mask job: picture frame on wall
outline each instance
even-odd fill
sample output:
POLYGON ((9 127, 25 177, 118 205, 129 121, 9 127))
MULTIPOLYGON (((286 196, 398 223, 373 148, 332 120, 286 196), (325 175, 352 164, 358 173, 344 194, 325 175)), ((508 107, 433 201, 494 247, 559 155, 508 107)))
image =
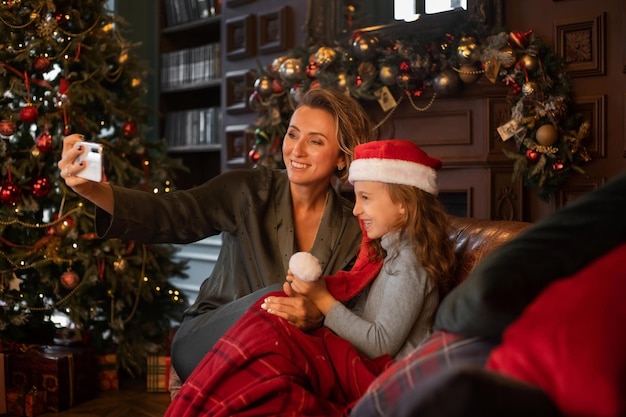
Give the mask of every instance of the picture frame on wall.
POLYGON ((259 52, 264 54, 284 51, 292 48, 294 36, 293 29, 293 12, 288 5, 277 10, 259 15, 259 52))
POLYGON ((230 19, 225 22, 226 42, 226 57, 230 60, 240 59, 256 55, 256 44, 254 40, 255 34, 255 24, 256 20, 254 15, 249 14, 235 17, 230 19))
POLYGON ((606 113, 607 101, 607 95, 598 95, 594 96, 575 96, 571 105, 572 111, 581 115, 582 119, 590 123, 590 129, 588 137, 582 143, 592 160, 605 158, 608 156, 607 151, 607 144, 608 140, 607 133, 607 117, 606 113))
POLYGON ((603 13, 598 15, 584 18, 568 19, 555 21, 555 51, 565 62, 565 70, 570 77, 579 77, 605 75, 606 71, 605 14, 603 13))
POLYGON ((228 72, 225 76, 226 86, 226 111, 231 114, 246 113, 251 111, 248 99, 253 90, 253 86, 256 75, 255 71, 248 69, 240 70, 228 72))
POLYGON ((230 168, 241 168, 249 166, 248 159, 248 154, 254 145, 255 138, 253 132, 248 129, 248 125, 242 124, 244 125, 233 125, 225 127, 226 165, 230 168))

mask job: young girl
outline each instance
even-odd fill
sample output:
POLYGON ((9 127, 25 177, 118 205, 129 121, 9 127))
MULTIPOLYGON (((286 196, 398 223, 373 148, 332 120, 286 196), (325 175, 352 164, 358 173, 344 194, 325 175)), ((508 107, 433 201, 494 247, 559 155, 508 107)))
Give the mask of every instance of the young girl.
POLYGON ((434 315, 442 291, 446 290, 448 277, 453 276, 454 254, 449 238, 447 217, 437 199, 437 170, 442 165, 439 160, 430 157, 412 142, 403 140, 384 140, 360 145, 355 148, 355 158, 349 169, 349 178, 355 187, 356 203, 353 212, 358 217, 364 234, 360 252, 352 271, 340 272, 310 284, 287 273, 286 292, 295 291, 306 295, 326 315, 324 326, 307 333, 290 323, 276 306, 285 298, 285 294, 275 293, 258 301, 215 345, 193 372, 169 407, 166 416, 297 416, 312 415, 343 416, 391 360, 401 358, 432 333, 434 315))
POLYGON ((432 334, 434 315, 442 295, 447 291, 454 267, 454 251, 449 237, 447 216, 436 197, 438 192, 436 171, 442 165, 439 160, 430 157, 412 142, 405 140, 383 140, 360 145, 355 148, 355 160, 350 168, 349 181, 353 183, 356 200, 353 213, 363 224, 375 257, 383 258, 383 268, 372 284, 347 306, 338 301, 328 290, 324 280, 309 282, 301 280, 289 273, 287 278, 292 288, 312 300, 325 316, 324 325, 348 341, 368 357, 373 358, 386 354, 398 358, 404 356, 432 334))

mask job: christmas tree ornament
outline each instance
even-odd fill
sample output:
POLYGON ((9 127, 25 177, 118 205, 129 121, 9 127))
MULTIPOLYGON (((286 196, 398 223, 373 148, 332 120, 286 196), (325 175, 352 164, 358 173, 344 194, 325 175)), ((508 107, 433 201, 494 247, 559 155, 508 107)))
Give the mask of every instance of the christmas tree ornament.
POLYGON ((382 83, 388 86, 394 85, 397 82, 398 70, 394 67, 390 65, 382 65, 379 69, 379 78, 382 83))
POLYGON ((52 184, 49 178, 44 176, 40 176, 35 178, 33 182, 31 187, 32 191, 32 195, 38 198, 42 198, 47 196, 50 191, 52 187, 52 184))
POLYGON ((511 32, 509 36, 510 41, 513 46, 524 49, 528 47, 530 40, 530 36, 533 32, 532 29, 525 32, 511 32))
POLYGON ((49 58, 48 58, 44 56, 40 56, 35 59, 33 63, 33 70, 39 73, 43 73, 49 70, 49 69, 51 65, 49 58))
POLYGON ((562 160, 556 160, 552 165, 552 169, 555 171, 561 171, 565 166, 562 160))
POLYGON ((319 66, 324 67, 329 65, 336 60, 337 53, 333 48, 329 47, 321 47, 314 53, 314 62, 319 66))
POLYGON ((39 151, 44 153, 48 153, 54 150, 55 146, 54 138, 49 132, 48 130, 45 130, 35 138, 35 146, 39 151))
POLYGON ((319 65, 315 62, 312 61, 306 66, 305 71, 307 77, 313 79, 317 77, 320 71, 320 69, 319 65))
POLYGON ((272 61, 270 68, 273 73, 278 73, 282 64, 287 58, 286 56, 279 56, 272 61))
POLYGON ((538 67, 538 60, 536 56, 528 54, 525 54, 520 60, 526 70, 532 72, 536 71, 538 67))
POLYGON ((545 146, 552 146, 557 141, 558 137, 558 133, 555 127, 551 124, 544 124, 538 128, 535 135, 535 139, 540 145, 545 146))
POLYGON ((460 79, 458 75, 455 71, 450 68, 446 68, 438 74, 433 78, 432 87, 438 94, 446 96, 452 94, 457 93, 461 85, 460 79))
POLYGON ((257 164, 261 158, 261 155, 257 152, 258 151, 254 148, 250 150, 248 154, 248 160, 253 164, 257 164))
POLYGON ((533 164, 537 162, 541 156, 541 154, 537 151, 531 148, 530 148, 526 150, 525 154, 526 158, 529 163, 533 164))
POLYGON ((113 263, 114 271, 119 274, 126 272, 128 268, 128 263, 126 259, 121 257, 118 257, 113 263))
POLYGON ((368 61, 359 64, 357 68, 357 74, 363 78, 365 80, 369 80, 373 78, 377 75, 377 70, 375 66, 372 62, 368 61))
POLYGON ((476 62, 480 59, 480 49, 476 40, 473 36, 462 36, 457 47, 457 56, 461 64, 472 64, 476 62))
POLYGON ((255 91, 253 91, 250 95, 248 99, 249 108, 258 113, 259 112, 263 109, 263 105, 259 93, 255 91))
POLYGON ((122 129, 124 137, 129 139, 133 138, 137 135, 138 131, 138 129, 137 122, 133 120, 129 120, 124 123, 122 129))
POLYGON ((524 96, 529 97, 533 95, 537 92, 537 83, 533 81, 529 81, 522 85, 521 90, 524 96))
POLYGON ((28 103, 25 107, 21 108, 19 115, 19 119, 24 123, 31 124, 36 122, 39 116, 39 113, 36 107, 32 103, 28 103))
POLYGON ((268 98, 273 92, 272 80, 268 75, 263 75, 256 79, 254 83, 254 90, 263 98, 268 98))
POLYGON ((341 89, 345 89, 348 85, 348 77, 346 73, 344 72, 339 72, 338 74, 337 72, 337 77, 336 86, 341 89))
POLYGON ((378 52, 379 41, 377 37, 370 33, 362 33, 361 35, 357 36, 354 40, 352 44, 352 49, 355 57, 363 61, 367 61, 372 60, 377 56, 378 52))
MULTIPOLYGON (((67 216, 62 219, 62 220, 55 223, 53 227, 53 233, 55 236, 62 237, 66 236, 69 231, 74 227, 74 221, 71 217, 67 216)), ((54 216, 55 221, 59 219, 58 214, 54 216)))
POLYGON ((303 72, 301 60, 296 58, 288 58, 281 64, 280 71, 280 75, 282 79, 288 82, 294 82, 302 79, 302 74, 303 72))
POLYGON ((279 94, 283 92, 284 88, 284 83, 281 79, 275 78, 273 79, 272 80, 272 90, 274 94, 279 94))
POLYGON ((0 136, 7 138, 15 134, 17 130, 17 126, 16 123, 10 120, 1 120, 0 123, 0 136))
POLYGON ((62 273, 59 280, 62 286, 66 289, 71 290, 77 287, 80 282, 80 278, 76 272, 70 269, 62 273))
POLYGON ((457 72, 459 77, 462 82, 466 84, 470 84, 478 80, 483 72, 482 70, 478 69, 475 65, 471 64, 466 64, 461 66, 457 72))
POLYGON ((14 182, 9 178, 8 180, 0 184, 0 203, 10 206, 15 206, 20 199, 22 195, 22 190, 19 185, 14 182))

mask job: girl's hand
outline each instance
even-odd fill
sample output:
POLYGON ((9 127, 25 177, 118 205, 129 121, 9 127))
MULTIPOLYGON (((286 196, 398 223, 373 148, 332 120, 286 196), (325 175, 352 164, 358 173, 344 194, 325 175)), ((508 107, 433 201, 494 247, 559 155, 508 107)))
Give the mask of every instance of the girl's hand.
POLYGON ((322 325, 324 317, 314 303, 304 296, 297 293, 285 282, 283 288, 288 297, 267 297, 260 307, 269 313, 283 318, 298 328, 304 331, 316 329, 322 325))

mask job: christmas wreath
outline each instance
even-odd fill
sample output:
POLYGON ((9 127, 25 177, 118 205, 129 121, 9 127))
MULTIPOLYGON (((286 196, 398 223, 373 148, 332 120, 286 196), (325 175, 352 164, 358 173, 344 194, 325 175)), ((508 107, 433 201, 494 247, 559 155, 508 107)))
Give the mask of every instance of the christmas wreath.
POLYGON ((464 84, 469 84, 484 76, 493 83, 501 82, 508 86, 508 100, 511 106, 511 119, 497 129, 503 141, 514 140, 516 151, 504 151, 514 162, 513 180, 521 179, 525 186, 536 189, 540 198, 547 202, 573 171, 582 172, 581 164, 590 159, 582 143, 589 132, 589 124, 567 110, 571 100, 572 85, 564 70, 564 62, 532 32, 502 32, 485 36, 467 29, 456 33, 414 33, 398 39, 384 39, 374 32, 355 32, 351 37, 332 45, 316 45, 296 48, 274 60, 268 68, 261 70, 249 99, 249 105, 258 115, 255 125, 256 143, 248 155, 253 164, 281 166, 280 144, 289 118, 302 94, 309 89, 320 87, 337 87, 345 89, 358 100, 377 100, 387 113, 381 124, 391 115, 401 101, 408 100, 417 111, 426 111, 438 96, 453 96, 459 92, 464 84), (429 103, 421 107, 414 102, 420 97, 429 103))

